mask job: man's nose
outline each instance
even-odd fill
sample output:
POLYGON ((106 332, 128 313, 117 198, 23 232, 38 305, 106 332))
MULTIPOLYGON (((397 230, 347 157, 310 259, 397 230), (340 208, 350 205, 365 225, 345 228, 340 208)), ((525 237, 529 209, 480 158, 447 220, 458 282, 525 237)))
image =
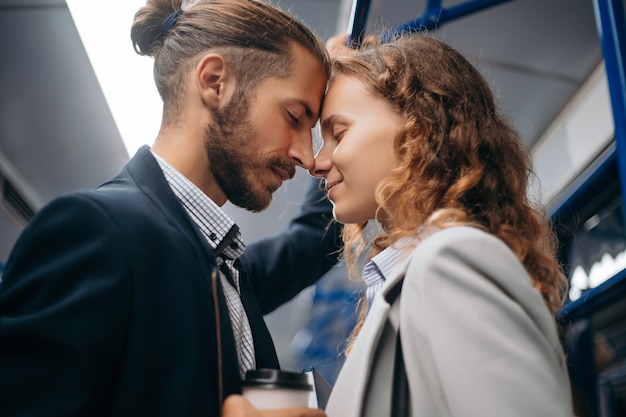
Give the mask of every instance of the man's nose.
POLYGON ((309 171, 314 168, 315 163, 312 144, 312 131, 303 132, 295 137, 289 150, 289 157, 299 166, 309 171))

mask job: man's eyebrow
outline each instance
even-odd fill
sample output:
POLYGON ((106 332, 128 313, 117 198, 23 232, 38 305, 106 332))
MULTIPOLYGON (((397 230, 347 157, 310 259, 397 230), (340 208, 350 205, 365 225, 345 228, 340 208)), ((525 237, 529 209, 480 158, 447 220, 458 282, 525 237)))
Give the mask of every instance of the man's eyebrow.
POLYGON ((296 100, 296 102, 304 108, 306 117, 312 120, 317 120, 319 116, 315 111, 314 113, 308 104, 308 103, 301 99, 296 100))

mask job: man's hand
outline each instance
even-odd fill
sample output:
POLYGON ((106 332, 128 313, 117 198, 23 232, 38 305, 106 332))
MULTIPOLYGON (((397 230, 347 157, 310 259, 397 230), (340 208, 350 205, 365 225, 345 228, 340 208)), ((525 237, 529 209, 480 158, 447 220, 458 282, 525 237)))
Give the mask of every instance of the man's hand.
POLYGON ((331 57, 334 58, 340 56, 349 54, 354 51, 347 46, 348 33, 341 33, 333 36, 328 39, 325 44, 328 51, 331 57))
POLYGON ((351 48, 347 46, 348 38, 348 33, 340 33, 333 36, 328 39, 325 44, 332 59, 341 56, 350 55, 350 54, 358 51, 358 50, 377 46, 381 44, 380 38, 372 35, 366 37, 362 40, 362 44, 357 48, 351 48))
POLYGON ((224 402, 222 409, 222 417, 326 417, 326 414, 323 410, 314 408, 288 408, 280 409, 262 410, 255 408, 243 397, 239 395, 230 395, 224 402))

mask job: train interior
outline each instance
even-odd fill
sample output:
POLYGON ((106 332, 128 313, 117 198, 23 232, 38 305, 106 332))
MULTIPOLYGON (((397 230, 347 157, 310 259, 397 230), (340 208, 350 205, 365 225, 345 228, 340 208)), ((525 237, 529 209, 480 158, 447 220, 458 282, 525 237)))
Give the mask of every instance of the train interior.
MULTIPOLYGON (((346 30, 355 42, 369 35, 384 37, 405 30, 442 39, 465 54, 481 70, 497 95, 499 105, 510 118, 532 154, 537 181, 529 192, 546 207, 559 237, 561 262, 570 282, 568 298, 558 316, 568 360, 577 416, 626 416, 626 244, 624 213, 624 189, 626 182, 626 17, 624 0, 273 0, 269 1, 299 17, 324 39, 346 30)), ((121 78, 128 70, 116 61, 115 53, 133 50, 128 35, 131 13, 120 23, 109 21, 115 2, 55 0, 0 0, 0 128, 0 273, 21 230, 41 207, 57 196, 75 190, 94 187, 116 173, 137 148, 124 142, 131 133, 121 126, 107 86, 118 81, 98 77, 104 67, 116 67, 121 78), (118 48, 102 60, 91 49, 86 28, 118 48), (102 19, 84 19, 82 11, 89 8, 110 12, 102 19)), ((317 284, 267 317, 283 365, 288 368, 314 366, 327 372, 326 376, 331 382, 341 365, 341 345, 349 331, 360 286, 348 282, 341 264, 317 284)), ((300 172, 277 193, 269 210, 253 215, 230 205, 225 207, 240 226, 248 243, 276 233, 296 214, 308 173, 300 172)), ((139 141, 149 144, 158 128, 160 108, 137 103, 131 113, 138 130, 150 133, 139 141)), ((127 89, 122 100, 134 103, 143 93, 127 89)), ((143 57, 143 69, 140 82, 152 82, 152 74, 143 57)), ((143 1, 126 1, 124 7, 140 7, 143 1)))

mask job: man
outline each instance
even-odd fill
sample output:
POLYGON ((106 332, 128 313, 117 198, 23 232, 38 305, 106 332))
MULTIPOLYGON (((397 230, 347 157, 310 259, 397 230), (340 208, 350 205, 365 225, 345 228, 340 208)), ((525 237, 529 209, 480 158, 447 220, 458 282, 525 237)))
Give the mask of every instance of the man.
POLYGON ((325 230, 330 218, 329 204, 313 192, 299 217, 282 234, 245 250, 238 228, 220 207, 228 200, 251 211, 261 211, 269 205, 273 192, 294 175, 295 167, 313 168, 311 129, 317 120, 329 69, 325 47, 302 23, 265 3, 243 0, 199 0, 181 10, 173 10, 169 0, 150 0, 136 15, 131 37, 138 53, 155 56, 154 78, 164 103, 163 122, 154 146, 141 148, 116 177, 94 190, 61 197, 42 209, 23 233, 10 255, 0 289, 0 414, 4 416, 218 416, 223 399, 239 390, 239 382, 247 369, 278 367, 278 360, 263 316, 319 277, 333 265, 338 227, 325 230))

